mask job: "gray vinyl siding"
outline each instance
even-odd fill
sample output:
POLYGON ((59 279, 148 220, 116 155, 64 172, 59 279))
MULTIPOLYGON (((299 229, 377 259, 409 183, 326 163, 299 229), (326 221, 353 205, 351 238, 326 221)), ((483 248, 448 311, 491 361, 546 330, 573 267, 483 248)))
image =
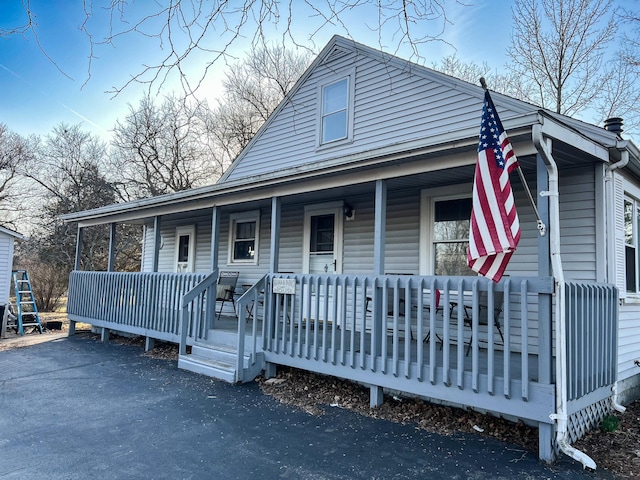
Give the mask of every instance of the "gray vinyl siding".
POLYGON ((279 272, 292 272, 296 273, 302 271, 303 241, 303 229, 304 205, 290 205, 282 207, 281 214, 280 237, 279 272))
POLYGON ((375 219, 373 195, 348 200, 355 213, 354 220, 344 221, 344 247, 343 272, 349 274, 373 274, 373 259, 375 219))
POLYGON ((420 190, 405 192, 392 192, 388 195, 385 261, 385 273, 419 274, 420 216, 420 190))
MULTIPOLYGON (((230 172, 228 181, 338 157, 403 143, 469 127, 476 127, 482 103, 482 93, 470 94, 468 88, 452 88, 440 76, 414 65, 405 64, 403 69, 356 51, 329 64, 320 64, 267 124, 230 172), (353 141, 317 149, 317 97, 320 85, 353 71, 355 66, 353 141)), ((503 120, 520 112, 499 109, 503 120)))
POLYGON ((619 310, 618 363, 618 380, 622 381, 640 374, 640 368, 634 363, 640 359, 640 297, 626 290, 625 244, 624 229, 625 225, 624 212, 624 206, 625 188, 638 187, 638 183, 633 179, 625 175, 624 171, 615 171, 613 176, 614 200, 614 206, 610 206, 610 210, 614 215, 616 235, 612 231, 610 237, 615 246, 615 282, 622 300, 619 310))
POLYGON ((143 239, 142 251, 141 266, 141 272, 153 272, 154 244, 154 229, 153 224, 147 224, 144 226, 143 239))
POLYGON ((566 280, 596 281, 597 277, 596 252, 596 216, 595 193, 595 176, 593 165, 581 168, 560 171, 559 189, 560 195, 560 209, 561 255, 566 280))
POLYGON ((624 380, 632 376, 640 374, 640 368, 634 363, 640 359, 640 303, 630 303, 626 302, 620 307, 619 314, 619 319, 618 356, 618 381, 624 380))
POLYGON ((7 304, 9 299, 11 280, 11 274, 13 262, 14 238, 10 236, 0 233, 0 305, 7 304))

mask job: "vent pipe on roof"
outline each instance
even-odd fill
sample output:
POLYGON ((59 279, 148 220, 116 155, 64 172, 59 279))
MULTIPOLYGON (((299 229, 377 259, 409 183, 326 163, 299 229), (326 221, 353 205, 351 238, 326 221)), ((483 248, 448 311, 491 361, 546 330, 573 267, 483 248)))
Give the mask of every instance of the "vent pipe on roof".
POLYGON ((609 131, 615 133, 619 135, 623 132, 623 119, 620 117, 612 117, 604 120, 604 128, 609 131))

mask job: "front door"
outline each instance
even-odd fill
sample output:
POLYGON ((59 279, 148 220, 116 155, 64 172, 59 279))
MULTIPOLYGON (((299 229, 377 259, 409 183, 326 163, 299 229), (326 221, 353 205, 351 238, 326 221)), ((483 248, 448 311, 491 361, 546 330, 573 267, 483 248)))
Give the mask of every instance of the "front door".
MULTIPOLYGON (((321 275, 328 274, 342 274, 342 259, 343 211, 341 203, 326 204, 310 206, 305 209, 304 230, 304 248, 303 273, 317 274, 321 275)), ((336 294, 330 287, 327 292, 322 285, 318 292, 314 288, 305 290, 303 294, 303 309, 310 307, 311 317, 315 317, 316 305, 319 301, 318 310, 324 313, 325 301, 328 307, 329 317, 321 320, 333 321, 333 304, 336 294)), ((342 294, 339 289, 337 295, 342 294)))
POLYGON ((342 273, 342 208, 328 204, 324 206, 313 206, 305 208, 304 235, 304 250, 303 273, 322 274, 337 274, 342 273))

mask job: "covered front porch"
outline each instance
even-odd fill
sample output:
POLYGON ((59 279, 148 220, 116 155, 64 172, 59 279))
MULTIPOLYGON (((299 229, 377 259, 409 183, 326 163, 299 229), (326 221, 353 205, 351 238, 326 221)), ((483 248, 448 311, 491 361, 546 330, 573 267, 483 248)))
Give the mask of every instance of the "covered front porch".
MULTIPOLYGON (((382 402, 384 389, 475 409, 539 425, 541 459, 553 457, 556 358, 553 353, 551 307, 556 293, 553 278, 508 278, 495 285, 481 278, 459 277, 279 274, 266 274, 236 301, 235 315, 216 316, 214 300, 217 272, 208 275, 87 272, 71 273, 68 312, 70 320, 180 343, 180 366, 237 382, 249 381, 262 371, 272 376, 277 365, 285 365, 356 381, 370 386, 372 407, 382 402), (215 375, 229 362, 234 368, 232 376, 215 375), (439 305, 432 292, 440 291, 439 305)), ((598 284, 571 284, 563 286, 568 323, 567 342, 569 354, 566 367, 570 389, 570 411, 580 419, 576 428, 586 428, 585 407, 607 400, 615 378, 616 292, 611 286, 598 284), (579 338, 595 341, 578 342, 579 338)))

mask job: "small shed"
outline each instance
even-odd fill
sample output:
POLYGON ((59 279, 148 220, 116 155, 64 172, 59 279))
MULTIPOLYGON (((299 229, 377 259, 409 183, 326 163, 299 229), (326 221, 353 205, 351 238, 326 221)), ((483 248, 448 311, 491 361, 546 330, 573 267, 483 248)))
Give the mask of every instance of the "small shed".
POLYGON ((4 327, 6 323, 7 306, 9 302, 10 289, 11 283, 11 276, 13 265, 14 244, 16 240, 23 240, 24 236, 19 233, 4 227, 0 226, 0 319, 2 322, 2 332, 4 332, 4 327))

